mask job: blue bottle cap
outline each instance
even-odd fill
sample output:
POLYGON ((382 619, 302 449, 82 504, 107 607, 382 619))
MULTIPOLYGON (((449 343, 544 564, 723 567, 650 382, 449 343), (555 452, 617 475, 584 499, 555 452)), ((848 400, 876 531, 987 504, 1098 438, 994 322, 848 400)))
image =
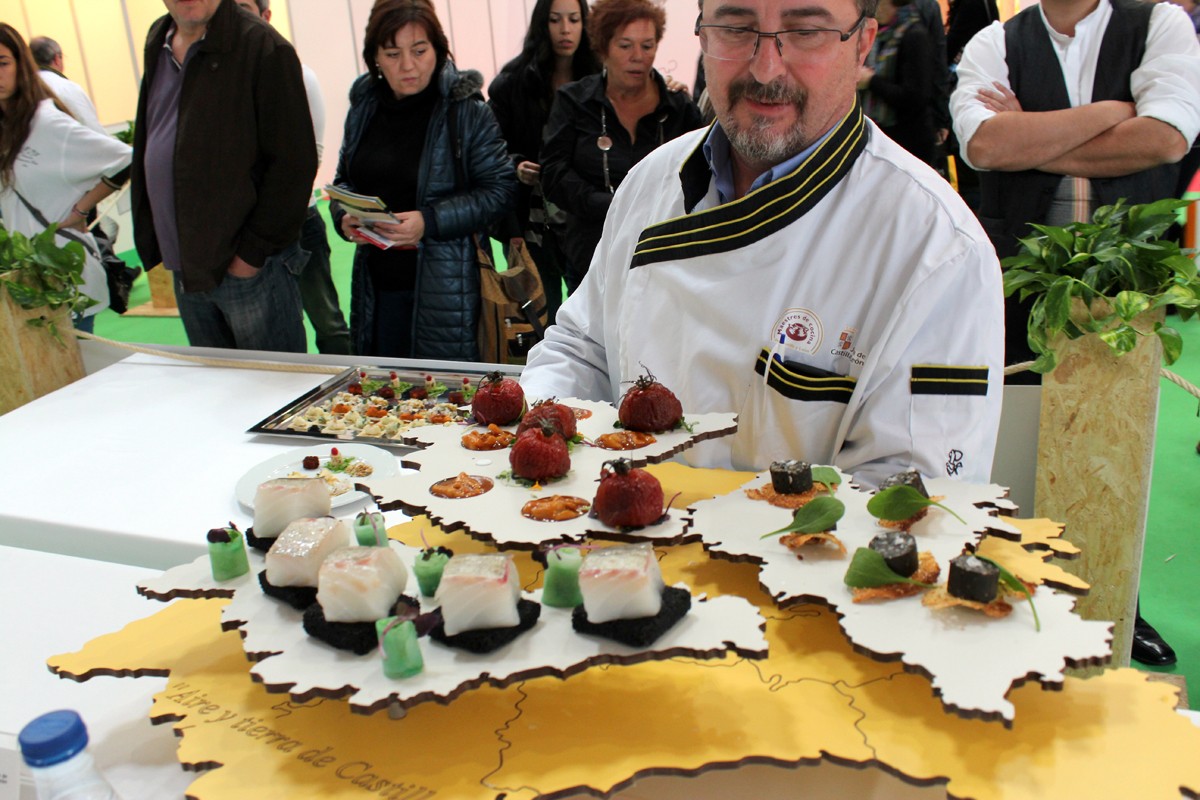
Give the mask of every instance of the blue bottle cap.
POLYGON ((88 743, 88 736, 86 726, 78 713, 72 710, 59 710, 43 714, 27 724, 19 733, 18 742, 25 762, 32 767, 50 766, 65 761, 85 749, 88 743))

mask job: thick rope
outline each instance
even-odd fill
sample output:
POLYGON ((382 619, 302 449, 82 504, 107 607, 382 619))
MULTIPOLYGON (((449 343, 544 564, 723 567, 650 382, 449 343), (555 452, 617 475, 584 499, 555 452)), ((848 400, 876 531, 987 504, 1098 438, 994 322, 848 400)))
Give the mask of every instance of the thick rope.
POLYGON ((231 359, 219 359, 207 357, 187 355, 113 340, 76 330, 75 335, 79 338, 96 341, 106 345, 138 353, 185 361, 202 365, 219 367, 300 373, 337 374, 345 370, 345 366, 329 366, 231 359))

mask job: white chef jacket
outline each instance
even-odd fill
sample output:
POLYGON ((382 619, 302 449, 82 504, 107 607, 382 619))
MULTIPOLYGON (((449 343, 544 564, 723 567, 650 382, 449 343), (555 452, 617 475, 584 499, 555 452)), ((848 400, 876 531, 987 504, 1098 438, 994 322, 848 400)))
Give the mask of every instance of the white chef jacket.
MULTIPOLYGON (((1190 20, 1182 9, 1170 3, 1155 4, 1152 10, 1143 60, 1130 76, 1130 87, 1139 115, 1156 119, 1175 127, 1190 144, 1200 132, 1200 47, 1190 20)), ((1003 22, 994 22, 969 40, 957 69, 958 84, 951 98, 951 113, 962 156, 973 168, 980 169, 967 159, 967 146, 981 124, 996 114, 978 100, 980 89, 992 89, 995 81, 1010 89, 1003 22)), ((1072 108, 1090 103, 1099 51, 1113 9, 1107 0, 1100 0, 1096 9, 1076 25, 1074 36, 1066 36, 1050 27, 1040 6, 1038 10, 1059 60, 1072 108)))
POLYGON ((710 171, 706 194, 687 214, 683 173, 692 171, 707 130, 686 134, 656 150, 631 171, 614 198, 599 246, 581 288, 565 302, 544 341, 532 350, 521 381, 529 397, 584 397, 615 402, 646 367, 679 396, 686 413, 738 412, 738 433, 698 445, 684 454, 693 465, 760 470, 776 460, 793 458, 840 467, 871 484, 904 469, 983 482, 989 479, 1002 398, 1003 304, 1000 270, 994 251, 972 213, 941 177, 886 137, 856 108, 798 170, 729 204, 719 205, 710 171), (802 215, 785 212, 787 201, 820 195, 802 215), (829 165, 839 172, 817 187, 811 178, 829 165), (846 156, 845 142, 857 135, 862 154, 846 156))
MULTIPOLYGON (((51 100, 42 100, 32 118, 30 131, 14 164, 14 186, 51 224, 65 219, 75 204, 105 176, 112 176, 128 166, 132 157, 132 149, 112 136, 92 130, 58 109, 51 100)), ((12 187, 2 187, 0 191, 0 214, 7 229, 32 237, 45 228, 26 207, 12 187)), ((82 234, 91 245, 84 267, 82 292, 98 302, 83 313, 89 317, 110 305, 104 269, 93 254, 96 246, 90 234, 82 234)), ((58 234, 55 241, 62 246, 72 240, 58 234)))

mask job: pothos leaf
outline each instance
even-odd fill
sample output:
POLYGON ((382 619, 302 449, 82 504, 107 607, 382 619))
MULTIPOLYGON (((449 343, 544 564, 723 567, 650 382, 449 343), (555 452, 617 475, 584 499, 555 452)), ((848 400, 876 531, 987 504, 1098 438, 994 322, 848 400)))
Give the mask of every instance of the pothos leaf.
POLYGON ((838 473, 834 468, 826 466, 817 466, 812 468, 812 478, 814 483, 822 483, 831 492, 835 491, 835 487, 840 484, 842 480, 838 473))
POLYGON ((994 560, 980 555, 976 553, 976 557, 995 566, 999 571, 1000 579, 1003 583, 1014 591, 1018 591, 1024 594, 1028 600, 1035 622, 1035 629, 1040 632, 1040 621, 1033 600, 1032 594, 1028 588, 1022 581, 1000 564, 994 560))
POLYGON ((896 485, 876 493, 867 503, 867 510, 874 516, 880 519, 892 521, 906 520, 928 506, 936 506, 945 510, 965 525, 964 520, 949 508, 926 497, 913 487, 905 485, 896 485))
POLYGON ((1163 360, 1168 364, 1173 364, 1179 357, 1181 353, 1183 341, 1181 336, 1178 331, 1171 327, 1167 326, 1162 326, 1157 328, 1156 332, 1162 344, 1163 352, 1163 360))
POLYGON ((900 575, 890 568, 881 554, 869 548, 858 547, 853 555, 844 579, 845 584, 853 588, 871 588, 898 583, 905 583, 930 588, 935 585, 920 582, 900 575))
POLYGON ((796 510, 791 525, 763 535, 760 539, 788 533, 812 534, 831 530, 845 513, 845 505, 839 500, 827 494, 815 498, 796 510))

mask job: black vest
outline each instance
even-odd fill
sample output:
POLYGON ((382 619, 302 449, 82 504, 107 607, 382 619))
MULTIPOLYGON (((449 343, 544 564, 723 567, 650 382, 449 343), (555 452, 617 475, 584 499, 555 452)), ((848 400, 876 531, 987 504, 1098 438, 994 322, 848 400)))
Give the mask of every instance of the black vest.
MULTIPOLYGON (((979 217, 1001 258, 1016 254, 1018 247, 1017 237, 1027 235, 1029 222, 1043 223, 1062 176, 1033 170, 1014 172, 980 171, 981 201, 979 217)), ((1039 112, 1070 108, 1070 104, 1062 70, 1037 6, 1028 8, 1005 23, 1006 59, 1011 87, 1024 111, 1039 112)), ((1101 43, 1092 94, 1092 101, 1113 100, 1132 102, 1129 77, 1142 61, 1153 4, 1134 0, 1109 0, 1113 10, 1101 43)), ((1091 178, 1094 195, 1101 205, 1111 204, 1123 197, 1136 204, 1170 197, 1175 187, 1177 165, 1164 165, 1118 178, 1091 178)))

